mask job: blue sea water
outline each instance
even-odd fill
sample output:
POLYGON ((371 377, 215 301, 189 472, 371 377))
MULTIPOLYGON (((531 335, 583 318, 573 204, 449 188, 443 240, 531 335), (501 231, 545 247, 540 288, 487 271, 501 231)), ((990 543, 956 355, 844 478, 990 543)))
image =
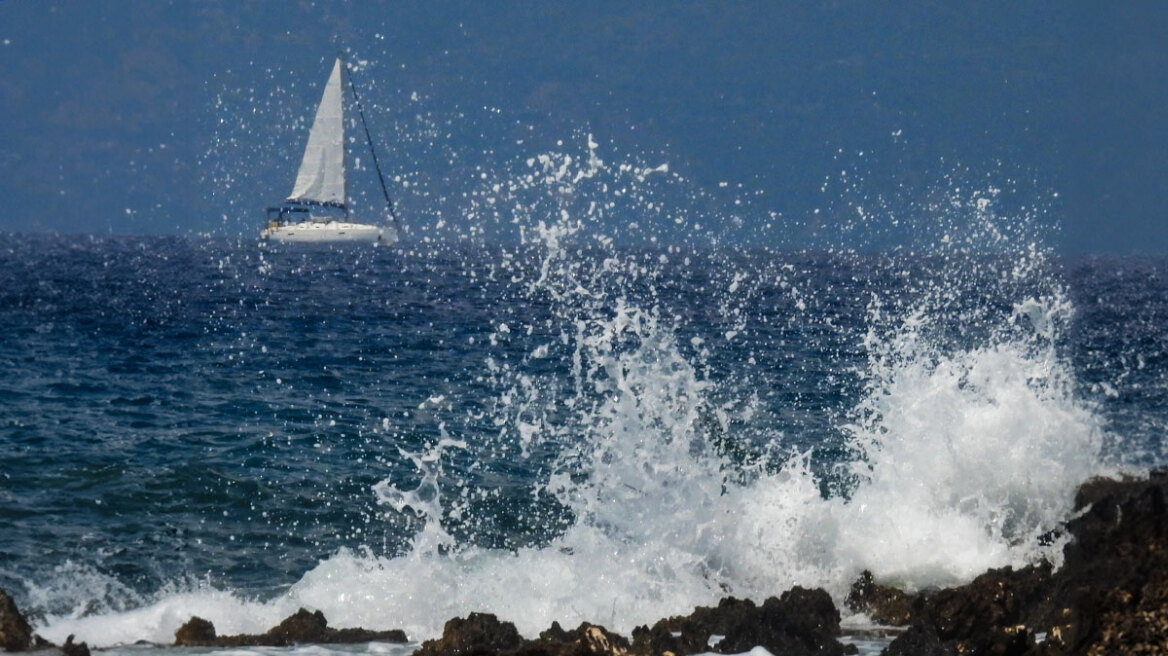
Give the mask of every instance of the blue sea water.
MULTIPOLYGON (((1038 540, 1069 515, 1075 487, 1089 476, 1161 466, 1167 463, 1168 257, 1058 257, 1038 242, 1002 233, 1027 219, 986 214, 982 201, 947 209, 942 237, 917 248, 790 250, 691 242, 622 246, 566 209, 532 218, 514 243, 411 241, 392 247, 278 247, 243 238, 7 235, 0 251, 0 583, 31 615, 39 632, 60 643, 69 633, 100 647, 167 641, 191 614, 211 619, 221 634, 264 631, 300 606, 323 610, 333 626, 404 628, 415 641, 436 636, 447 618, 476 610, 494 612, 532 636, 552 623, 598 622, 620 631, 732 595, 761 598, 796 585, 821 586, 840 599, 861 569, 909 588, 957 583, 992 567, 1055 557, 1061 544, 1038 540)), ((573 179, 562 161, 546 168, 551 182, 573 179)))

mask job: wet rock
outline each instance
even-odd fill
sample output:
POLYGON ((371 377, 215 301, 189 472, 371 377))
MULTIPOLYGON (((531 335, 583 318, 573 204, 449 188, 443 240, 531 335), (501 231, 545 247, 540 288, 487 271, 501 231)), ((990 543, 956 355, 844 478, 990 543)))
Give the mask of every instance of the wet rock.
POLYGON ((388 642, 403 643, 408 641, 406 635, 401 630, 371 631, 359 628, 333 629, 328 627, 326 619, 321 611, 310 612, 302 608, 264 634, 247 634, 228 636, 218 636, 212 623, 202 618, 193 617, 175 632, 175 646, 228 647, 263 646, 285 647, 300 644, 350 644, 370 642, 388 642))
POLYGON ((31 627, 25 618, 19 611, 14 602, 4 590, 0 589, 0 649, 10 652, 34 650, 50 650, 57 649, 65 656, 90 656, 90 651, 86 642, 74 643, 74 635, 69 635, 64 645, 59 648, 55 645, 32 633, 31 627))
MULTIPOLYGON (((916 596, 907 606, 912 628, 889 646, 888 654, 945 653, 1043 656, 1168 653, 1168 472, 1155 472, 1146 480, 1095 480, 1080 487, 1076 503, 1081 513, 1063 528, 1070 540, 1064 551, 1064 563, 1056 572, 1047 564, 1019 569, 990 570, 967 585, 916 596)), ((905 614, 906 598, 873 583, 869 577, 860 578, 848 599, 856 610, 878 609, 883 621, 893 623, 905 614)))
POLYGON ((324 615, 319 611, 311 613, 301 608, 297 613, 286 619, 267 633, 268 637, 283 644, 351 644, 371 642, 382 642, 403 643, 407 642, 407 636, 400 630, 374 631, 358 628, 333 629, 328 627, 324 615))
POLYGON ((759 607, 749 600, 723 599, 716 608, 699 607, 690 615, 660 621, 651 627, 640 627, 633 632, 632 653, 656 656, 667 652, 680 656, 704 652, 741 653, 760 646, 775 654, 798 656, 817 654, 828 655, 845 653, 845 647, 837 639, 840 633, 838 611, 825 591, 796 587, 777 598, 770 597, 759 607))
POLYGON ((608 632, 603 626, 583 625, 578 630, 578 639, 572 644, 576 647, 563 656, 622 656, 628 653, 629 643, 624 637, 608 632))
POLYGON ((894 587, 877 584, 869 571, 865 570, 853 584, 845 603, 850 610, 864 613, 875 623, 886 626, 905 626, 911 623, 915 616, 914 608, 920 601, 920 595, 909 594, 894 587))
POLYGON ((495 615, 482 613, 471 613, 467 618, 456 618, 446 621, 441 639, 425 641, 414 656, 491 656, 516 650, 524 642, 513 623, 500 621, 495 615))
POLYGON ((957 656, 958 652, 955 646, 944 643, 932 628, 923 624, 915 624, 895 639, 883 652, 883 656, 957 656))
POLYGON ((1083 513, 1066 525, 1073 538, 1064 551, 1064 564, 1054 577, 1049 608, 1042 621, 1052 627, 1046 653, 1103 654, 1168 653, 1168 475, 1168 471, 1153 472, 1146 480, 1096 480, 1082 485, 1076 499, 1083 513))
POLYGON ((299 644, 326 643, 330 637, 326 619, 321 611, 310 612, 302 608, 268 631, 266 635, 277 643, 286 645, 299 644))
POLYGON ((1114 610, 1105 613, 1098 623, 1098 634, 1092 643, 1088 653, 1111 654, 1168 654, 1168 586, 1162 580, 1144 586, 1137 604, 1134 596, 1121 593, 1122 601, 1113 605, 1114 610))
POLYGON ((924 605, 925 620, 943 641, 954 644, 960 653, 1023 654, 1035 644, 1033 632, 1025 623, 1031 609, 1043 600, 1050 577, 1050 566, 1028 567, 1016 571, 1009 567, 984 573, 967 585, 940 591, 930 596, 924 605))
POLYGON ((526 640, 521 637, 512 623, 498 620, 494 615, 473 613, 466 618, 457 618, 446 623, 441 640, 425 641, 416 656, 626 656, 629 652, 629 640, 600 626, 584 623, 572 631, 565 630, 556 622, 536 640, 526 640))
POLYGON ((202 618, 193 616, 175 632, 175 646, 208 646, 213 645, 216 638, 216 630, 211 622, 202 618))
POLYGON ((630 642, 622 636, 610 632, 602 626, 583 623, 572 632, 563 630, 558 623, 553 623, 551 628, 541 633, 538 641, 526 642, 518 649, 518 653, 527 656, 535 656, 545 654, 549 656, 624 656, 629 653, 630 642))
POLYGON ((77 643, 73 643, 74 637, 73 635, 69 635, 66 640, 65 644, 60 648, 64 656, 91 656, 89 648, 85 642, 77 643))
POLYGON ((15 603, 4 590, 0 588, 0 648, 12 652, 27 650, 33 647, 33 634, 31 628, 26 619, 19 611, 15 603))
POLYGON ((553 622, 551 627, 540 634, 540 639, 546 642, 555 643, 565 643, 573 641, 573 634, 563 629, 558 622, 553 622))

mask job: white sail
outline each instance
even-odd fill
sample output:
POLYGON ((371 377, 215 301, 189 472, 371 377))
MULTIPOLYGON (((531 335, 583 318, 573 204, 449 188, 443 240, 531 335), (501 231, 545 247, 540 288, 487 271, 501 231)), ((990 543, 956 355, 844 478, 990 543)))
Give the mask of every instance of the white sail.
POLYGON ((338 58, 327 83, 312 126, 305 151, 289 201, 312 202, 343 206, 345 202, 344 139, 341 76, 342 61, 338 58))

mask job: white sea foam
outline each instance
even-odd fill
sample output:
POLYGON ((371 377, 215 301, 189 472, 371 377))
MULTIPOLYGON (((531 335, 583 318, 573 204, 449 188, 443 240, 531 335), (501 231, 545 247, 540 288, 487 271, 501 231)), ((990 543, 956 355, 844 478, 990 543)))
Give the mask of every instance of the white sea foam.
MULTIPOLYGON (((38 631, 59 643, 69 633, 98 646, 144 639, 166 644, 190 614, 212 620, 221 634, 263 631, 300 606, 323 611, 334 627, 403 628, 414 640, 438 636, 446 619, 476 611, 493 612, 533 637, 552 623, 599 622, 619 632, 732 595, 760 599, 796 585, 825 587, 839 600, 862 569, 907 587, 961 582, 990 567, 1025 564, 1042 555, 1057 556, 1057 544, 1044 551, 1036 539, 1068 516, 1073 488, 1097 470, 1102 428, 1089 409, 1073 397, 1070 367, 1058 354, 1057 341, 1070 309, 1060 291, 1014 298, 1015 313, 958 341, 942 339, 936 325, 954 295, 972 291, 940 264, 939 278, 914 299, 893 307, 875 298, 868 313, 866 392, 844 427, 855 459, 847 465, 853 483, 846 494, 824 498, 808 452, 784 450, 753 466, 733 462, 716 447, 704 411, 722 419, 711 393, 726 382, 709 378, 700 361, 719 340, 694 338, 679 344, 676 325, 653 301, 632 301, 631 286, 654 284, 644 261, 619 256, 603 233, 591 235, 586 227, 610 210, 612 195, 644 197, 642 209, 654 202, 636 185, 669 173, 666 167, 605 166, 590 135, 587 155, 547 154, 531 158, 528 172, 495 199, 496 208, 511 202, 526 239, 543 253, 536 273, 511 271, 528 296, 551 302, 562 333, 559 342, 539 341, 537 358, 564 357, 570 364, 570 381, 542 379, 519 364, 487 363, 504 400, 495 407, 504 432, 511 430, 524 458, 536 447, 558 447, 562 455, 541 488, 571 510, 574 522, 541 545, 502 551, 458 544, 444 526, 463 491, 442 486, 444 457, 467 446, 450 434, 424 454, 408 454, 422 481, 407 487, 389 478, 373 490, 388 512, 412 514, 424 521, 409 552, 396 558, 346 550, 328 557, 276 600, 248 601, 225 592, 189 587, 133 609, 90 617, 52 616, 38 631), (517 194, 543 188, 552 202, 544 214, 517 194), (579 257, 572 241, 586 238, 605 249, 603 257, 579 257)), ((1034 252, 1023 252, 1009 270, 1024 283, 1043 274, 1034 252)), ((745 272, 730 272, 726 287, 733 296, 750 284, 745 272)), ((740 333, 747 319, 728 302, 722 311, 740 333)), ((494 337, 519 340, 523 332, 517 323, 494 337)), ((988 221, 980 196, 971 204, 977 221, 988 221)), ((716 425, 730 441, 736 437, 724 420, 716 425)), ((958 241, 946 231, 945 248, 958 241)))

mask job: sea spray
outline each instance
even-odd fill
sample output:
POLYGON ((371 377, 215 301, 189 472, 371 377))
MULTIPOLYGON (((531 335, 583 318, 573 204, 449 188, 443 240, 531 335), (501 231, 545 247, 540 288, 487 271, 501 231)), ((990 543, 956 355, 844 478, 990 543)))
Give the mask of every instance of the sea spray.
POLYGON ((524 159, 515 173, 490 177, 469 198, 484 219, 515 227, 520 240, 481 267, 472 258, 424 271, 426 290, 442 289, 469 314, 476 301, 439 275, 448 271, 499 286, 481 323, 432 339, 436 350, 467 344, 457 372, 431 370, 421 405, 377 418, 368 431, 384 438, 383 453, 356 466, 381 478, 368 488, 392 526, 412 531, 403 549, 343 548, 320 553, 320 562, 275 598, 256 598, 198 583, 179 586, 112 614, 47 613, 41 633, 59 642, 71 632, 95 645, 140 639, 168 642, 189 612, 212 620, 221 632, 261 632, 300 606, 322 610, 334 627, 403 628, 414 640, 437 636, 446 619, 476 611, 494 612, 531 637, 552 623, 600 622, 619 632, 732 595, 761 599, 796 585, 825 587, 839 600, 862 568, 882 579, 919 587, 963 580, 992 565, 1023 564, 1044 553, 1035 538, 1066 518, 1071 490, 1094 469, 1100 427, 1073 392, 1072 373, 1060 349, 1070 308, 1038 249, 996 227, 1014 220, 964 191, 928 210, 944 228, 936 239, 884 256, 717 249, 707 237, 722 217, 674 205, 681 179, 660 164, 608 164, 590 137, 583 153, 556 151, 524 159), (428 435, 410 434, 422 416, 435 423, 428 435), (525 526, 518 537, 497 535, 513 526, 525 526), (450 391, 488 390, 472 399, 450 391))
POLYGON ((1100 463, 1103 429, 1091 406, 1077 397, 1064 337, 1073 313, 1065 288, 1050 268, 1048 251, 1025 238, 1036 220, 1030 215, 1000 217, 993 208, 1000 190, 985 191, 952 191, 949 201, 930 206, 927 215, 943 235, 912 259, 894 264, 904 276, 907 293, 887 299, 875 294, 868 307, 866 390, 846 427, 856 458, 844 465, 858 483, 848 499, 833 500, 833 513, 850 527, 837 544, 841 561, 863 566, 886 580, 910 587, 961 583, 990 567, 1021 566, 1043 557, 1058 563, 1062 543, 1040 539, 1069 517, 1075 487, 1104 469, 1100 463))

